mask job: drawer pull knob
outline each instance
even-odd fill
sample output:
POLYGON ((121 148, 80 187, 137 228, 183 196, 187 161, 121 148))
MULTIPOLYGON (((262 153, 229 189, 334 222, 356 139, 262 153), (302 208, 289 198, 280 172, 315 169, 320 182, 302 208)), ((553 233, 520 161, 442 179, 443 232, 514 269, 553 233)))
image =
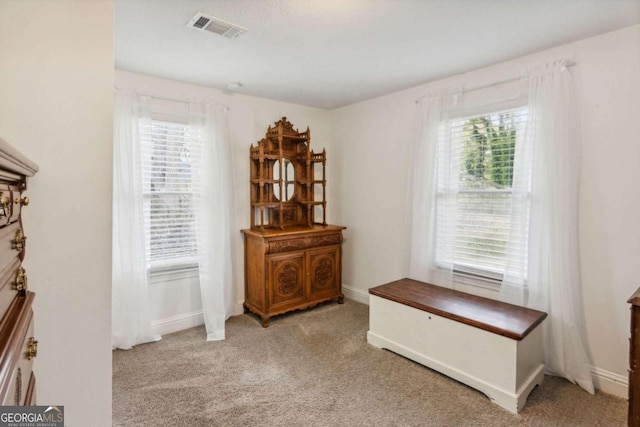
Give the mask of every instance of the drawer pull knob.
POLYGON ((21 228, 18 228, 18 229, 15 234, 14 240, 12 242, 12 248, 18 251, 18 252, 22 251, 25 247, 26 243, 26 235, 25 237, 21 228))
POLYGON ((15 283, 16 287, 16 291, 17 290, 21 292, 25 290, 27 286, 27 277, 25 273, 24 269, 20 268, 17 273, 15 283))
POLYGON ((18 204, 19 203, 24 206, 28 206, 29 204, 29 197, 27 196, 25 196, 20 199, 19 197, 14 198, 14 203, 18 204))
POLYGON ((27 350, 26 357, 27 355, 27 360, 30 360, 36 357, 37 357, 37 347, 38 341, 33 338, 35 337, 32 337, 28 339, 27 346, 27 350))

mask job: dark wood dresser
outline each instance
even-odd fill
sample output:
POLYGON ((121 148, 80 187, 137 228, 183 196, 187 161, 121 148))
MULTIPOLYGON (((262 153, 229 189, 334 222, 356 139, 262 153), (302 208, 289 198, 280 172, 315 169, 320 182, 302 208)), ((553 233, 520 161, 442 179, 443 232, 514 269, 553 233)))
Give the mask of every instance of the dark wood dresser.
POLYGON ((26 238, 21 216, 22 209, 29 204, 29 198, 23 194, 27 187, 27 178, 33 176, 38 171, 38 166, 22 155, 6 141, 0 138, 0 324, 0 399, 3 405, 34 405, 36 400, 35 391, 35 377, 32 369, 34 360, 37 354, 37 342, 34 336, 33 305, 35 294, 28 289, 27 274, 22 265, 25 254, 26 238))
POLYGON ((628 301, 631 305, 630 333, 629 358, 629 379, 628 390, 629 394, 628 407, 628 426, 640 427, 640 365, 639 367, 640 357, 640 287, 631 297, 628 301))

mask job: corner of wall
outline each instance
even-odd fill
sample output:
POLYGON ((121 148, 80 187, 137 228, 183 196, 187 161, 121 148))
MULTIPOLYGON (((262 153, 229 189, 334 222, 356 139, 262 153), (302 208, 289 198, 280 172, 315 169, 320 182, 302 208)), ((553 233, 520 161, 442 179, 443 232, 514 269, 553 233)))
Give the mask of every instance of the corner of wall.
POLYGON ((368 292, 354 287, 342 284, 342 288, 343 292, 346 298, 350 299, 363 304, 369 305, 369 296, 368 292))

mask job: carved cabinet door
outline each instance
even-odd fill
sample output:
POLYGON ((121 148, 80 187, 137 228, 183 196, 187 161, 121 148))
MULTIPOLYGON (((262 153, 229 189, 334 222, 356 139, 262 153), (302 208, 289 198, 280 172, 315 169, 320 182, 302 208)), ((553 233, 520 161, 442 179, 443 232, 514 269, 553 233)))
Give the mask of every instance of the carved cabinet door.
POLYGON ((337 247, 329 247, 313 250, 308 252, 307 268, 309 279, 309 298, 312 300, 334 295, 339 292, 340 284, 340 249, 337 247))
POLYGON ((304 253, 294 253, 269 257, 268 262, 268 272, 269 304, 271 308, 275 308, 292 304, 294 305, 306 299, 305 284, 304 253))

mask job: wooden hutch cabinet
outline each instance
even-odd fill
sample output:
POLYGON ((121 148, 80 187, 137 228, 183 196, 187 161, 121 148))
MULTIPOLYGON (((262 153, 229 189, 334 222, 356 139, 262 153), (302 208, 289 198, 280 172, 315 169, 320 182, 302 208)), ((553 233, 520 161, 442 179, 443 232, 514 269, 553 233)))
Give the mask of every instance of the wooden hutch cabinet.
POLYGON ((326 224, 326 181, 325 177, 326 153, 314 153, 310 148, 310 130, 300 132, 284 117, 267 130, 266 136, 255 146, 250 146, 250 174, 251 228, 242 230, 245 240, 245 310, 261 316, 263 327, 268 327, 270 317, 290 311, 307 308, 322 302, 335 299, 340 303, 345 302, 341 289, 341 264, 342 226, 326 224))

